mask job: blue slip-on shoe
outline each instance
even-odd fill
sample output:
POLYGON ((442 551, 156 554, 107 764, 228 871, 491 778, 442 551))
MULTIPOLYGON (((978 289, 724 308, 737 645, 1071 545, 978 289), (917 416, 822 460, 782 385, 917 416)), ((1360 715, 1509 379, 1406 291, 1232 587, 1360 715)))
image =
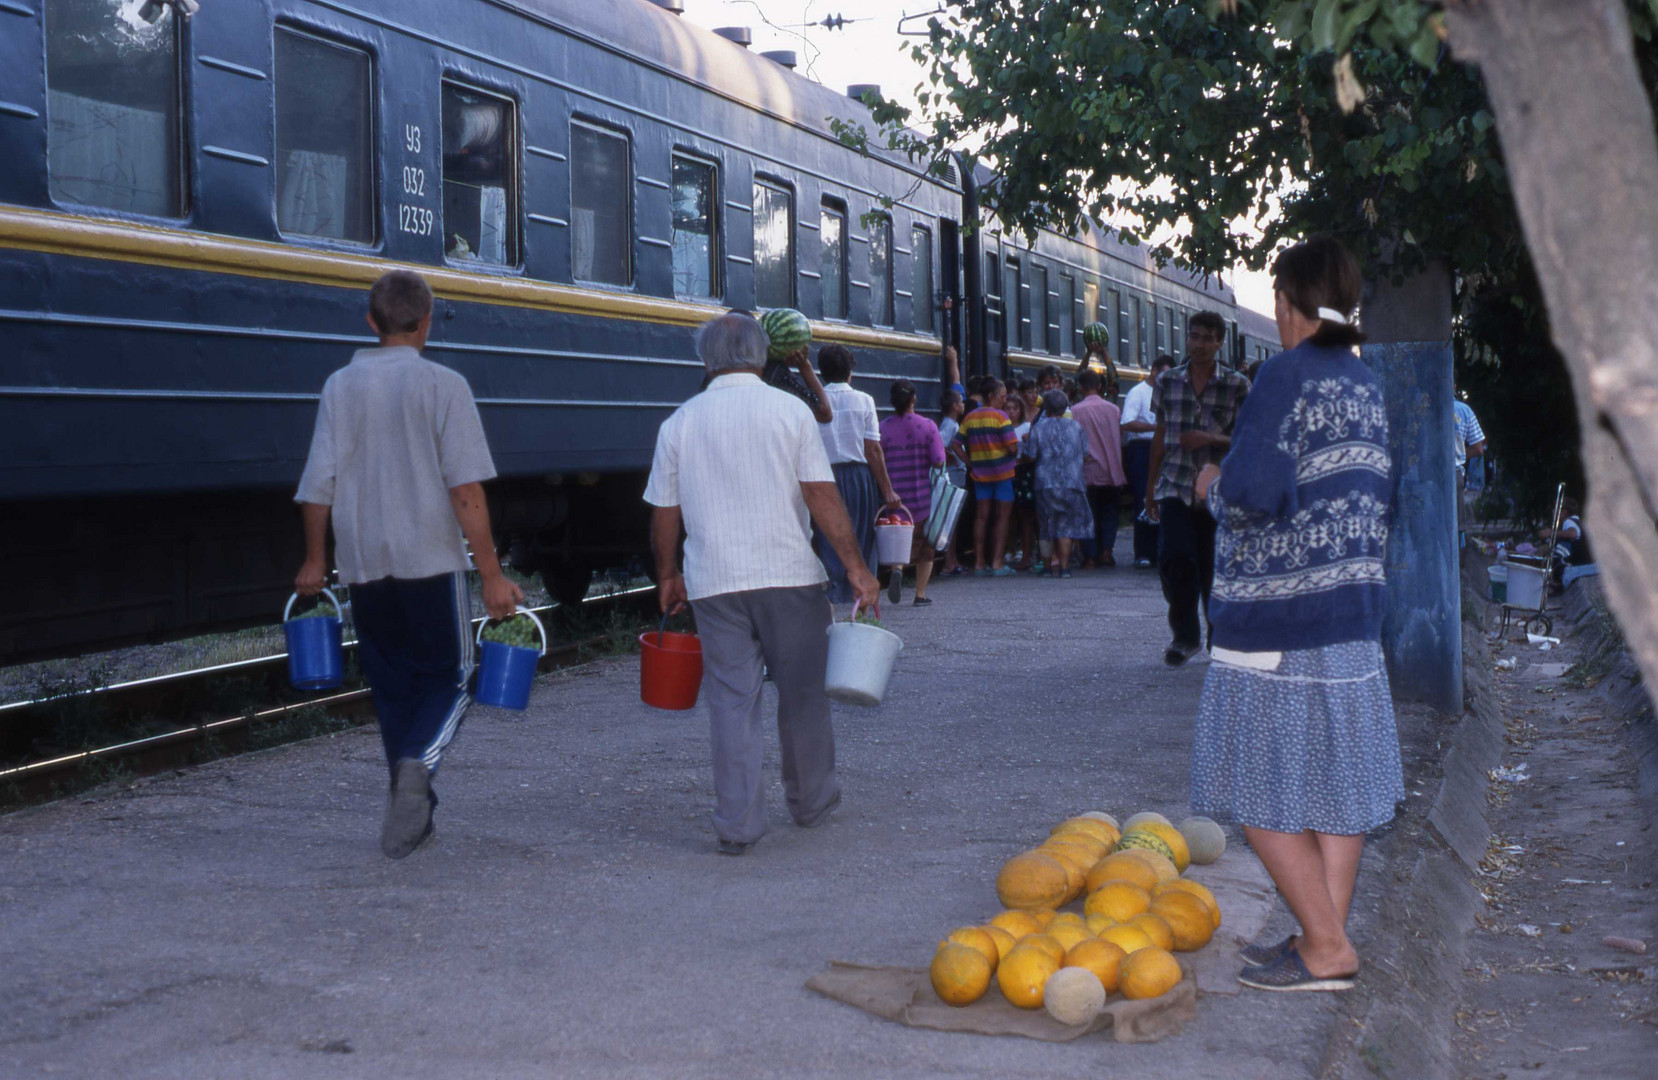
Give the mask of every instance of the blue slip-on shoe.
POLYGON ((1248 944, 1239 949, 1239 954, 1248 966, 1262 966, 1273 963, 1290 951, 1296 941, 1296 935, 1292 934, 1276 944, 1248 944))
POLYGON ((754 842, 741 842, 722 839, 718 840, 716 849, 719 854, 730 856, 741 856, 754 846, 754 842))
POLYGON ((1319 977, 1312 974, 1301 959, 1298 950, 1292 947, 1276 961, 1270 964, 1247 967, 1239 974, 1238 981, 1243 985, 1258 989, 1279 992, 1318 991, 1344 991, 1353 988, 1357 973, 1328 977, 1319 977))
POLYGON ((988 576, 997 577, 1017 576, 1017 572, 1014 568, 1004 566, 1003 568, 991 571, 988 576))
POLYGON ((988 577, 992 576, 994 572, 987 568, 979 568, 974 571, 975 576, 982 577, 988 577))

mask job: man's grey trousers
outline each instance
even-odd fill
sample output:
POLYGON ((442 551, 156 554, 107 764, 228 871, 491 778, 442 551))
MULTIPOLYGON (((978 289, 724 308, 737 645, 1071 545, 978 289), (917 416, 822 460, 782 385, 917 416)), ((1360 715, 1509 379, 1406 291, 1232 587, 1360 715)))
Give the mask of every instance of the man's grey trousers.
POLYGON ((704 659, 703 693, 709 709, 716 804, 712 819, 719 838, 749 844, 767 831, 762 767, 764 743, 761 710, 762 676, 768 668, 778 693, 778 725, 785 792, 790 812, 797 824, 814 825, 838 798, 834 738, 825 683, 830 606, 822 586, 737 591, 692 601, 704 659))

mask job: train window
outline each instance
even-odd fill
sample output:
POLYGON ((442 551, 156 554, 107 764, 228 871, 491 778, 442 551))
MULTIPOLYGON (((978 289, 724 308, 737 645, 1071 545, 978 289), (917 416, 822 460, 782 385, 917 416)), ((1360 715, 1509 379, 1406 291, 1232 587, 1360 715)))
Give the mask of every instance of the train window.
POLYGON ((675 154, 672 158, 672 252, 673 274, 676 296, 710 298, 718 296, 717 229, 717 173, 713 164, 675 154))
POLYGON ((623 286, 632 284, 631 194, 633 185, 628 138, 620 132, 572 121, 570 146, 572 258, 572 274, 577 281, 623 286))
POLYGON ((1010 323, 1008 314, 1010 302, 1004 291, 999 297, 995 292, 998 280, 998 262, 995 255, 987 252, 985 256, 985 267, 982 287, 988 302, 986 307, 987 331, 992 340, 1000 340, 1007 348, 1011 343, 1008 337, 1010 323))
POLYGON ((1050 336, 1050 325, 1052 321, 1051 299, 1048 288, 1048 267, 1033 265, 1031 269, 1031 283, 1032 347, 1035 351, 1044 352, 1056 351, 1050 336))
POLYGON ((1170 327, 1172 351, 1173 355, 1184 357, 1184 337, 1183 314, 1178 312, 1171 312, 1171 322, 1170 327))
POLYGON ((1108 294, 1110 308, 1115 312, 1116 334, 1116 344, 1115 357, 1120 363, 1135 364, 1135 358, 1128 345, 1131 339, 1128 309, 1122 304, 1119 290, 1110 290, 1108 294))
POLYGON ((933 277, 933 251, 931 231, 925 227, 915 225, 912 229, 912 307, 914 327, 917 332, 933 333, 935 329, 934 316, 933 277))
POLYGON ((869 270, 871 291, 870 316, 872 324, 882 326, 892 326, 894 322, 894 300, 892 274, 893 241, 891 219, 883 216, 872 222, 869 237, 869 270))
POLYGON ((1153 320, 1156 325, 1156 332, 1157 346, 1160 352, 1169 352, 1169 328, 1173 321, 1173 312, 1166 307, 1161 309, 1153 307, 1153 320))
POLYGON ((757 307, 763 308, 791 307, 795 302, 795 267, 792 192, 774 182, 756 178, 753 187, 753 267, 757 307))
POLYGON ((1017 342, 1017 347, 1028 350, 1031 346, 1030 296, 1023 283, 1022 266, 1019 260, 1009 257, 1005 261, 1004 307, 1011 314, 1014 325, 1010 328, 1007 343, 1012 348, 1017 342))
POLYGON ((442 86, 442 175, 444 250, 450 258, 508 265, 517 263, 516 148, 514 107, 511 101, 445 81, 442 86))
POLYGON ((847 270, 846 211, 843 205, 825 201, 820 211, 821 281, 823 293, 823 313, 825 318, 842 319, 847 318, 847 270))
POLYGON ((278 26, 275 37, 277 227, 285 233, 367 243, 374 240, 372 159, 371 62, 368 53, 278 26))
POLYGON ((1051 319, 1057 328, 1058 339, 1054 344, 1054 352, 1069 356, 1074 354, 1074 332, 1075 282, 1072 275, 1061 273, 1059 277, 1058 291, 1055 300, 1057 307, 1056 318, 1051 319))
POLYGON ((46 0, 46 70, 48 89, 48 169, 50 194, 55 200, 155 216, 175 217, 184 213, 178 16, 172 7, 161 7, 159 20, 152 24, 135 17, 132 8, 106 0, 46 0))
POLYGON ((1100 289, 1098 284, 1093 282, 1085 282, 1084 287, 1083 314, 1085 324, 1100 321, 1106 322, 1109 327, 1109 316, 1100 311, 1100 289))
POLYGON ((1132 300, 1133 319, 1132 324, 1135 333, 1134 342, 1134 354, 1140 366, 1144 367, 1149 366, 1149 358, 1145 332, 1146 325, 1142 299, 1135 296, 1132 300))

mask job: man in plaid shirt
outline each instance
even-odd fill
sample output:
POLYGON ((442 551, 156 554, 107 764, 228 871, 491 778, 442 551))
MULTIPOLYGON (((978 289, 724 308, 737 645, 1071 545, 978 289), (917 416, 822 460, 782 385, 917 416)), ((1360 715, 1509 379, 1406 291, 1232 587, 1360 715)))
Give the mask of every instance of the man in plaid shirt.
POLYGON ((1229 450, 1231 431, 1251 385, 1241 373, 1219 367, 1216 359, 1224 340, 1225 322, 1218 313, 1207 311, 1194 314, 1189 320, 1186 362, 1158 377, 1151 402, 1157 419, 1150 452, 1149 475, 1155 478, 1146 497, 1146 515, 1160 523, 1158 565, 1173 638, 1163 657, 1170 666, 1182 665, 1203 647, 1203 625, 1198 618, 1200 600, 1205 618, 1214 572, 1216 522, 1195 497, 1195 477, 1206 464, 1219 464, 1229 450))

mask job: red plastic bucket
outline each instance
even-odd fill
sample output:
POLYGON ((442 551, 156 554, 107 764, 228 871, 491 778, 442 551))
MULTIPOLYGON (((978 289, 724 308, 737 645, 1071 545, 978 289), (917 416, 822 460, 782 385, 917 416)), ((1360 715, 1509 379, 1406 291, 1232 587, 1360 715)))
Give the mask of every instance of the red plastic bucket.
POLYGON ((702 650, 700 640, 695 634, 665 631, 665 617, 662 625, 656 633, 647 632, 639 636, 641 651, 641 671, 640 694, 642 702, 657 708, 682 711, 695 708, 703 673, 702 650))

